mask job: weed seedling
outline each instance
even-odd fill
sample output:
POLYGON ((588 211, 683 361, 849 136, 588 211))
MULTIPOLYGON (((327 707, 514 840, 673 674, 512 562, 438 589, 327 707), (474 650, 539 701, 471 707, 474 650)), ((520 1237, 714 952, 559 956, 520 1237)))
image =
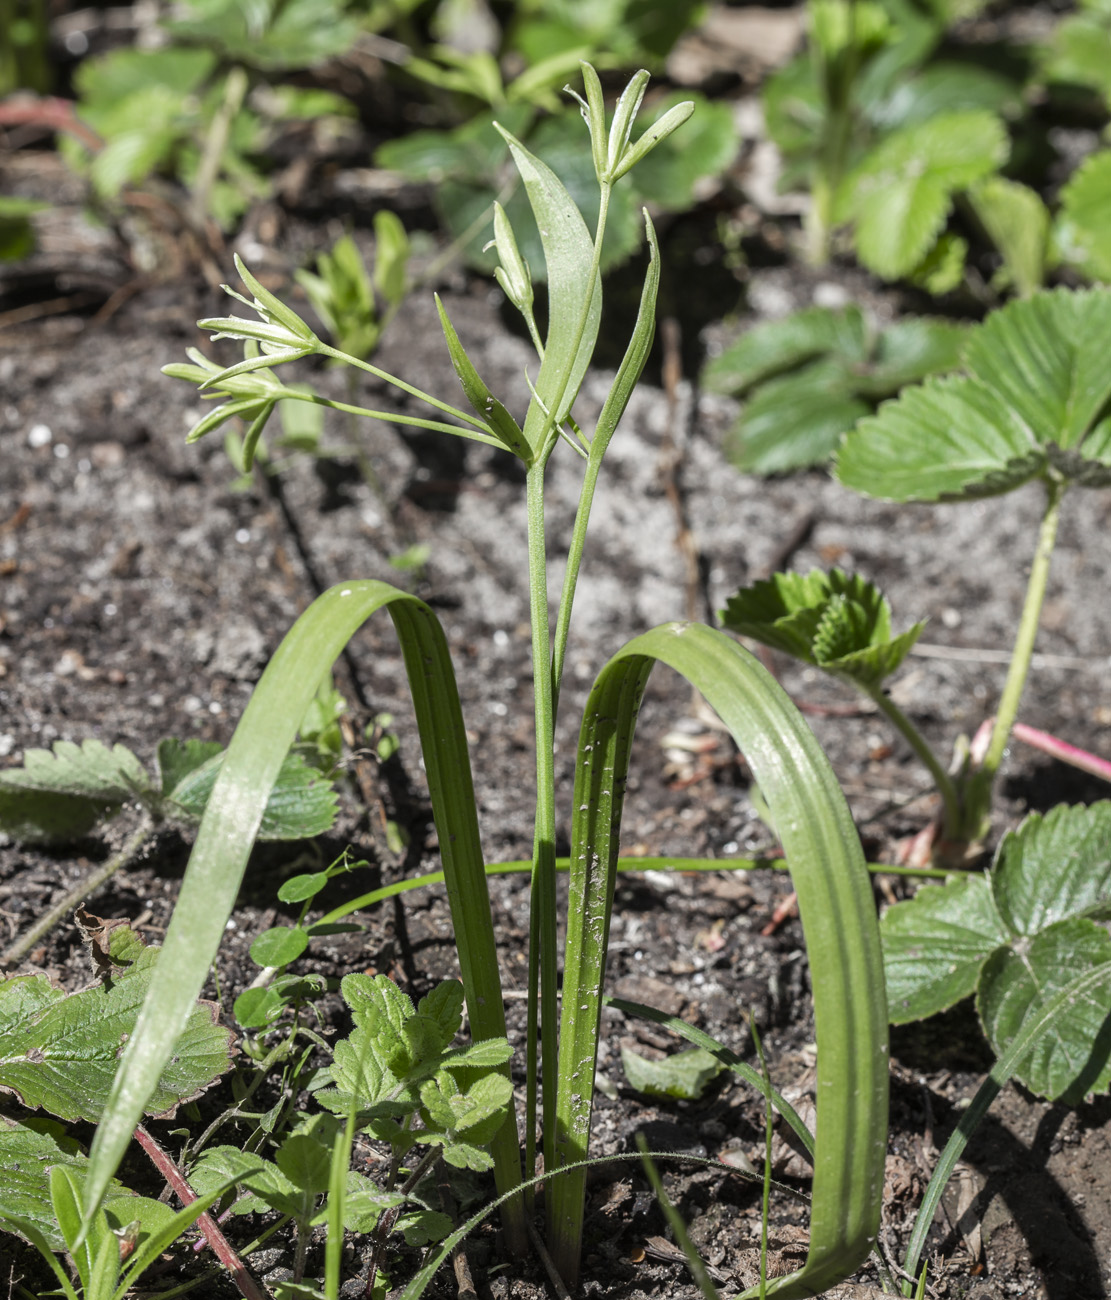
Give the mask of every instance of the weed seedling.
MULTIPOLYGON (((802 1271, 768 1282, 767 1294, 790 1298, 823 1290, 853 1270, 869 1251, 878 1227, 887 1106, 885 1006, 877 922, 860 846, 843 795, 805 722, 759 663, 725 634, 690 622, 664 625, 621 647, 599 674, 583 715, 570 807, 570 899, 560 1008, 556 891, 557 795, 554 734, 575 591, 602 460, 648 359, 661 266, 653 225, 644 214, 650 253, 634 332, 601 410, 593 423, 572 414, 601 330, 604 244, 623 181, 691 115, 691 104, 677 103, 633 135, 649 75, 636 74, 609 119, 596 70, 584 63, 581 106, 598 203, 591 226, 554 170, 503 126, 501 130, 536 220, 549 287, 549 321, 542 335, 531 301, 536 265, 521 249, 509 211, 495 211, 494 240, 503 292, 522 315, 538 351, 530 404, 519 420, 488 388, 439 303, 446 343, 470 411, 452 405, 324 342, 240 263, 247 314, 205 321, 203 327, 246 345, 244 358, 225 368, 194 353, 195 365, 170 370, 226 400, 189 435, 195 440, 237 414, 251 423, 243 445, 247 459, 276 401, 288 398, 346 408, 287 386, 277 372, 312 354, 345 361, 432 407, 432 418, 382 416, 499 448, 522 461, 525 477, 536 750, 524 1139, 526 1170, 510 1093, 502 993, 466 734, 445 634, 429 606, 380 580, 356 579, 327 590, 295 624, 266 670, 236 731, 197 838, 142 1020, 126 1046, 108 1112, 99 1126, 85 1195, 90 1215, 98 1205, 161 1062, 172 1054, 182 1014, 217 950, 268 791, 319 683, 363 622, 384 608, 394 621, 409 676, 474 1046, 448 1061, 424 1011, 396 1016, 393 992, 350 976, 343 986, 355 1016, 386 998, 364 1033, 388 1019, 399 1044, 386 1057, 338 1047, 330 1069, 337 1114, 376 1129, 398 1151, 442 1147, 445 1160, 492 1162, 509 1251, 527 1250, 525 1193, 542 1146, 550 1254, 566 1284, 578 1278, 596 1056, 625 784, 640 700, 654 662, 662 661, 686 676, 720 714, 758 777, 790 861, 814 975, 819 1102, 810 1249, 802 1271), (545 473, 557 449, 584 461, 579 507, 553 620, 545 519, 545 473), (425 1129, 406 1128, 390 1108, 418 1094, 425 1129), (476 1081, 453 1065, 481 1070, 476 1081), (419 1090, 407 1071, 420 1068, 419 1090)), ((405 1291, 412 1298, 476 1217, 449 1236, 405 1291)))

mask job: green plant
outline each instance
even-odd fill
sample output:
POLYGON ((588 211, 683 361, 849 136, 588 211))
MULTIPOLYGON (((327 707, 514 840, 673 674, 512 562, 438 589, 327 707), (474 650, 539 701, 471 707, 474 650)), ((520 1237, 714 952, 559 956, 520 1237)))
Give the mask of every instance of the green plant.
POLYGON ((1073 292, 1058 289, 1008 304, 970 332, 963 345, 961 374, 911 387, 845 435, 835 463, 839 481, 865 494, 895 501, 961 501, 1001 495, 1034 480, 1044 487, 1045 507, 1010 665, 990 737, 980 754, 964 753, 962 767, 955 779, 885 692, 882 681, 898 667, 923 625, 892 639, 888 603, 870 583, 839 574, 779 575, 733 596, 723 616, 726 625, 852 681, 876 702, 928 767, 942 795, 947 852, 960 853, 987 831, 994 782, 1015 722, 1032 656, 1064 494, 1071 487, 1103 487, 1111 484, 1111 379, 1102 360, 1111 341, 1111 292, 1100 290, 1073 292))
MULTIPOLYGON (((632 133, 648 77, 638 72, 622 95, 608 127, 601 84, 593 68, 584 64, 584 107, 599 198, 593 234, 566 188, 548 166, 503 130, 544 241, 550 305, 547 335, 542 340, 532 307, 531 275, 505 212, 498 213, 494 231, 504 292, 522 313, 539 350, 532 399, 521 423, 488 390, 439 305, 449 353, 474 414, 458 409, 323 342, 240 264, 250 315, 207 321, 204 327, 247 344, 248 356, 224 370, 209 362, 170 370, 230 399, 192 431, 192 439, 216 427, 230 410, 252 418, 247 450, 279 396, 319 402, 280 384, 274 369, 311 354, 342 358, 430 404, 439 417, 422 425, 509 450, 525 467, 537 747, 525 1122, 526 1174, 532 1170, 540 1117, 548 1195, 548 1235, 557 1268, 570 1284, 578 1274, 587 1150, 608 933, 618 856, 621 807, 639 702, 655 661, 674 667, 700 689, 742 745, 769 803, 790 862, 813 964, 819 1059, 819 1110, 810 1252, 802 1272, 770 1283, 767 1293, 789 1298, 819 1291, 851 1271, 867 1252, 877 1230, 886 1121, 886 1043, 878 935, 868 878, 848 809, 823 755, 792 704, 751 655, 721 633, 692 623, 663 626, 628 643, 602 670, 590 696, 580 733, 571 821, 571 890, 561 1018, 557 998, 554 720, 590 511, 604 455, 649 356, 660 267, 653 226, 645 220, 651 254, 633 337, 591 434, 572 419, 572 408, 593 354, 601 319, 603 243, 616 184, 690 115, 691 105, 675 105, 635 141, 632 133), (586 462, 580 500, 553 632, 544 523, 545 468, 562 441, 586 462)), ((89 1212, 99 1203, 156 1071, 173 1047, 184 1007, 216 951, 269 790, 318 683, 363 621, 386 608, 398 631, 413 698, 476 1053, 505 1036, 502 997, 467 744, 446 640, 435 614, 414 596, 365 578, 331 588, 300 617, 271 661, 238 727, 202 822, 145 1012, 124 1053, 107 1114, 97 1130, 86 1193, 89 1212)), ((520 1153, 516 1123, 510 1117, 491 1137, 491 1153, 510 1250, 526 1248, 520 1153)), ((447 1089, 434 1104, 422 1087, 422 1101, 436 1122, 458 1103, 447 1089)), ((410 1284, 409 1295, 423 1287, 432 1263, 410 1284)))
POLYGON ((831 457, 842 435, 885 399, 896 395, 904 386, 956 367, 966 327, 951 322, 906 316, 882 330, 870 325, 859 308, 851 306, 842 309, 810 308, 751 329, 704 367, 701 383, 709 390, 748 398, 730 434, 730 457, 740 470, 764 474, 778 473, 820 463, 831 457))
POLYGON ((855 253, 865 265, 887 278, 907 277, 921 268, 936 293, 960 280, 965 250, 948 239, 940 262, 929 263, 955 196, 998 168, 1007 156, 1007 137, 998 114, 1013 114, 1019 107, 1019 86, 983 66, 932 58, 959 6, 937 5, 928 9, 898 2, 874 3, 870 0, 811 0, 808 7, 810 48, 767 81, 763 94, 767 125, 787 164, 784 183, 805 181, 813 196, 807 219, 811 258, 820 264, 828 260, 832 230, 840 221, 853 223, 855 253))
POLYGON ((89 158, 74 140, 61 142, 70 166, 87 173, 95 196, 104 203, 118 200, 128 186, 149 184, 152 178, 169 174, 188 191, 181 213, 197 232, 211 219, 227 229, 253 200, 269 192, 264 163, 277 127, 288 122, 312 122, 314 131, 341 132, 354 111, 346 100, 329 92, 268 84, 274 74, 311 65, 347 49, 358 31, 335 0, 324 9, 312 0, 226 4, 195 0, 173 21, 166 22, 167 48, 118 50, 83 61, 75 73, 79 119, 102 139, 89 158), (263 77, 252 92, 251 72, 263 77))
MULTIPOLYGON (((171 739, 158 743, 156 773, 152 775, 129 749, 118 744, 110 749, 98 740, 86 739, 81 745, 58 740, 52 750, 27 749, 21 766, 0 771, 0 833, 18 841, 53 844, 75 842, 131 805, 137 806, 141 819, 122 849, 89 875, 3 953, 6 962, 18 961, 81 901, 140 853, 162 825, 194 828, 201 819, 225 756, 219 743, 171 739)), ((325 833, 334 822, 338 800, 331 781, 296 754, 286 756, 258 830, 261 840, 295 840, 325 833)))

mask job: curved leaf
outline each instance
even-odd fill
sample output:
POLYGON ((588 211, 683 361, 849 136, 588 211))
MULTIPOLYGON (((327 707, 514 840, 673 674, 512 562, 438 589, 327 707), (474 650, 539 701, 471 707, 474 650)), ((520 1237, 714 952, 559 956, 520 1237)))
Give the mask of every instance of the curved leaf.
MULTIPOLYGON (((1089 278, 1104 281, 1111 280, 1111 235, 1106 218, 1111 199, 1111 150, 1103 149, 1087 157, 1068 180, 1060 194, 1061 206, 1056 228, 1057 242, 1064 260, 1075 266, 1089 278)), ((1103 74, 1111 76, 1111 69, 1105 61, 1103 74)))
MULTIPOLYGON (((775 817, 792 870, 812 964, 818 1045, 818 1117, 810 1254, 802 1272, 770 1282, 767 1294, 790 1299, 816 1294, 848 1274, 868 1254, 878 1227, 887 1121, 886 1011, 875 909, 859 843, 843 795, 813 735, 783 691, 751 655, 724 634, 700 625, 670 624, 632 640, 601 672, 586 706, 577 759, 572 836, 572 878, 560 1048, 557 1146, 562 1162, 571 1165, 587 1147, 606 948, 613 897, 623 793, 637 711, 651 668, 657 659, 677 669, 707 698, 742 746, 775 817)), ((571 1173, 554 1181, 549 1194, 552 1249, 563 1277, 573 1283, 584 1190, 581 1174, 571 1173)))
MULTIPOLYGON (((505 1037, 505 1022, 465 732, 445 637, 433 612, 420 600, 385 583, 365 580, 341 584, 324 593, 302 615, 280 645, 255 690, 230 745, 203 818, 151 987, 122 1059, 90 1155, 90 1172, 85 1191, 87 1215, 100 1201, 180 1033, 216 953, 272 788, 317 686, 355 632, 374 612, 387 607, 399 634, 415 706, 474 1038, 505 1037)), ((521 1177, 515 1132, 506 1124, 495 1145, 500 1184, 516 1185, 521 1177)))

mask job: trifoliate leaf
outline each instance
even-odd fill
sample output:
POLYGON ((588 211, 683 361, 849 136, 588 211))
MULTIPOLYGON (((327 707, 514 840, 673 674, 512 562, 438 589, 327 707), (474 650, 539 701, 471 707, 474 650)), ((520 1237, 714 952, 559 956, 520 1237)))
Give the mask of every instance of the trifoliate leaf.
POLYGON ((631 1088, 648 1095, 689 1100, 699 1099, 711 1081, 726 1068, 713 1054, 698 1047, 670 1054, 661 1061, 650 1060, 623 1046, 621 1052, 622 1066, 631 1088))
POLYGON ((833 570, 826 574, 816 569, 809 574, 779 573, 731 596, 721 615, 724 627, 781 650, 869 690, 878 689, 881 682, 899 667, 926 625, 922 621, 895 638, 891 633, 889 602, 876 587, 860 577, 833 570))
POLYGON ((935 241, 949 213, 954 193, 968 188, 1005 162, 1008 150, 1007 136, 1001 120, 990 112, 977 110, 942 114, 891 134, 867 155, 845 182, 841 216, 854 221, 857 253, 863 264, 886 279, 897 279, 913 271, 935 241))
POLYGON ((1111 803, 1059 808, 1044 817, 1034 813, 1002 841, 989 874, 951 879, 943 886, 924 886, 912 900, 890 907, 880 923, 890 1015, 895 1024, 929 1016, 975 991, 982 1023, 996 1054, 1001 1055, 1029 1017, 1080 974, 1107 966, 1107 979, 1094 985, 1051 1025, 1016 1069, 1016 1078, 1041 1096, 1077 1101, 1087 1092, 1106 1089, 1111 1081, 1111 1038, 1106 1031, 1111 994, 1111 938, 1097 920, 1111 916, 1111 803))
MULTIPOLYGON (((146 948, 133 965, 104 982, 71 995, 51 986, 46 976, 23 976, 0 982, 0 1090, 16 1094, 28 1107, 40 1107, 63 1119, 98 1119, 107 1099, 123 1045, 132 1033, 159 950, 146 948)), ((196 1096, 230 1068, 231 1032, 217 1024, 219 1009, 214 1002, 198 1002, 145 1112, 154 1115, 173 1114, 179 1103, 196 1096)))

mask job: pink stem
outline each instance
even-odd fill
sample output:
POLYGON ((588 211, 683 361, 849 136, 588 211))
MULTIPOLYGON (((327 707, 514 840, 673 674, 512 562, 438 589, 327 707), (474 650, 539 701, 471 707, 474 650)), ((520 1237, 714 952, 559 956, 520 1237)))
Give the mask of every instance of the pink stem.
MULTIPOLYGON (((207 1211, 199 1216, 196 1222, 218 1259, 230 1273, 245 1300, 267 1300, 245 1265, 207 1211)), ((135 1131, 135 1137, 185 1207, 197 1199, 176 1163, 141 1124, 135 1131)))
POLYGON ((1111 762, 1101 758, 1047 733, 1016 721, 1012 729, 1014 737, 1043 752, 1111 784, 1111 762))

